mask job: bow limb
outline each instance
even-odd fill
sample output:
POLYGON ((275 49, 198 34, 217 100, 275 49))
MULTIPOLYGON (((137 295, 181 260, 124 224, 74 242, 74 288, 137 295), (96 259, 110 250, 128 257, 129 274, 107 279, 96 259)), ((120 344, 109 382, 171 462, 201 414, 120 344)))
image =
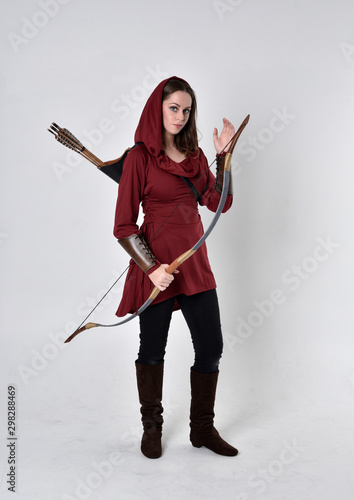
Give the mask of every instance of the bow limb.
MULTIPOLYGON (((223 210, 228 194, 228 188, 230 180, 231 161, 233 152, 236 144, 242 132, 249 120, 250 115, 248 115, 242 123, 232 140, 229 150, 226 154, 225 158, 223 186, 217 210, 209 226, 203 235, 193 247, 182 254, 176 259, 165 269, 171 275, 178 267, 195 253, 206 240, 214 228, 223 210)), ((143 305, 133 314, 124 320, 117 323, 108 325, 93 323, 89 323, 78 329, 70 336, 65 340, 65 344, 69 342, 81 332, 96 327, 110 327, 119 326, 127 323, 139 315, 148 308, 150 304, 154 301, 160 292, 161 291, 155 286, 150 295, 143 305)))
MULTIPOLYGON (((231 161, 233 152, 237 142, 243 130, 249 121, 250 115, 247 115, 232 139, 229 149, 225 157, 223 186, 217 210, 209 226, 197 243, 189 250, 181 255, 166 268, 166 272, 172 274, 178 267, 195 253, 206 240, 214 228, 220 216, 225 205, 228 194, 228 188, 230 180, 231 161)), ((149 298, 156 298, 160 290, 156 286, 149 298)))

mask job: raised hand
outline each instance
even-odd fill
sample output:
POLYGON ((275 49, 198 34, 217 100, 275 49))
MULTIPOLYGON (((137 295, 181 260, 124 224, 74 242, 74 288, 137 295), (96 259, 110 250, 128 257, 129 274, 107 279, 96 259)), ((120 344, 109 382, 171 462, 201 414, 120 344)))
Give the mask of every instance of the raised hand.
MULTIPOLYGON (((214 129, 213 136, 214 147, 215 147, 217 153, 220 153, 232 138, 235 133, 235 129, 231 122, 225 118, 223 118, 223 128, 219 138, 218 133, 218 132, 217 128, 214 129)), ((224 151, 227 152, 229 148, 229 146, 227 146, 224 151)))

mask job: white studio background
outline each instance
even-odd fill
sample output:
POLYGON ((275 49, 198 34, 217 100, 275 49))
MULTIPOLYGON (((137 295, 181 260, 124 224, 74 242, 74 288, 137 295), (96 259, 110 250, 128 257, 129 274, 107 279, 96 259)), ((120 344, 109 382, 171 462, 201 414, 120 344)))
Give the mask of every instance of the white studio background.
MULTIPOLYGON (((0 237, 1 275, 1 496, 8 499, 7 386, 15 384, 17 403, 16 493, 11 495, 22 500, 213 498, 217 496, 227 500, 348 498, 352 497, 354 380, 353 341, 353 198, 354 8, 352 0, 220 0, 140 1, 21 0, 1 2, 1 81, 2 149, 0 237), (166 358, 164 454, 158 462, 145 459, 139 451, 140 425, 134 369, 138 343, 138 320, 116 329, 88 331, 64 347, 63 343, 129 262, 112 235, 117 186, 91 165, 56 142, 46 129, 53 121, 70 130, 104 161, 118 157, 133 141, 135 128, 148 95, 161 80, 174 74, 186 79, 197 92, 201 145, 211 162, 214 158, 212 131, 226 115, 237 127, 248 113, 252 115, 233 156, 234 205, 221 219, 208 241, 209 256, 217 281, 225 340, 216 410, 216 423, 222 435, 240 449, 240 456, 230 459, 190 447, 188 438, 189 369, 193 361, 191 339, 179 312, 174 315, 166 358)), ((121 295, 124 277, 90 320, 111 323, 121 295)), ((200 209, 205 227, 213 215, 200 209)))

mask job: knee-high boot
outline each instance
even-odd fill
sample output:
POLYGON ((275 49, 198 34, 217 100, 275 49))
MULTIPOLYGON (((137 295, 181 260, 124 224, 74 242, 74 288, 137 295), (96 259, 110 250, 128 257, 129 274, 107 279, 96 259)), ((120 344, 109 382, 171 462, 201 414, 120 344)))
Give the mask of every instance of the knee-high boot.
POLYGON ((164 363, 163 360, 160 364, 150 365, 136 363, 137 384, 141 408, 142 422, 144 430, 141 443, 141 450, 144 455, 149 458, 159 458, 162 453, 161 442, 163 418, 162 416, 163 408, 161 403, 162 399, 162 388, 164 363))
POLYGON ((190 424, 191 429, 190 434, 190 438, 192 445, 198 448, 203 446, 218 454, 226 456, 237 456, 238 450, 230 445, 220 437, 219 433, 214 427, 214 406, 217 381, 219 372, 208 374, 204 374, 196 372, 191 369, 191 395, 190 424))

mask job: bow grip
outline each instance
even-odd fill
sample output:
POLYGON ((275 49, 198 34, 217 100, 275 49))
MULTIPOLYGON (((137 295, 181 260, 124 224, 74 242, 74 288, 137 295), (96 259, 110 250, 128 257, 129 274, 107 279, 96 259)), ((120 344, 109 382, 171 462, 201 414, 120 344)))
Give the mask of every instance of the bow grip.
POLYGON ((196 249, 195 251, 193 248, 189 250, 181 255, 166 268, 166 272, 170 274, 171 274, 184 262, 195 253, 196 249))
MULTIPOLYGON (((171 274, 185 261, 194 254, 196 250, 192 248, 180 256, 176 259, 166 268, 166 272, 170 274, 171 274)), ((157 296, 159 294, 160 290, 155 286, 152 292, 149 297, 149 300, 154 300, 157 296)))

